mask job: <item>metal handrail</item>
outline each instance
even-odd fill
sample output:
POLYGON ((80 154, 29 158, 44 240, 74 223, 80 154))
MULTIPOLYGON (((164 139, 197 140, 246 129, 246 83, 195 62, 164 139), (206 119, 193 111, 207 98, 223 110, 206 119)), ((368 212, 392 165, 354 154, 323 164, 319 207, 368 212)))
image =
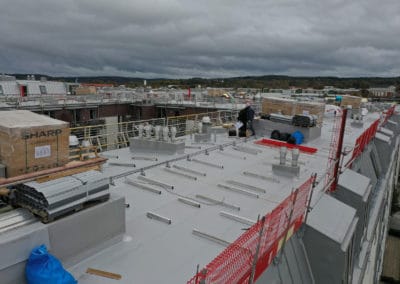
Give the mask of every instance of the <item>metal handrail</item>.
POLYGON ((226 123, 231 123, 235 122, 237 118, 238 110, 219 110, 219 111, 177 116, 172 117, 160 118, 114 123, 83 126, 70 128, 71 132, 71 135, 76 135, 81 144, 82 140, 87 140, 92 145, 96 145, 99 152, 126 147, 129 145, 129 138, 136 137, 138 136, 138 126, 141 124, 145 125, 149 124, 153 126, 172 127, 176 127, 177 131, 176 137, 181 137, 188 134, 193 133, 198 131, 198 122, 201 122, 203 117, 210 116, 211 123, 216 126, 226 123))

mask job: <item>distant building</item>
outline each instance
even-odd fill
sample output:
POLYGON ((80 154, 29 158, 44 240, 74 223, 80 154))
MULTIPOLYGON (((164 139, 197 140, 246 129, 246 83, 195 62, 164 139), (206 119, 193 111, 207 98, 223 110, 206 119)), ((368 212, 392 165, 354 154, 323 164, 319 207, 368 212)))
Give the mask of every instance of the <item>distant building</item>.
POLYGON ((67 95, 67 85, 63 82, 48 81, 45 77, 40 78, 40 80, 36 80, 34 76, 28 76, 26 80, 17 80, 14 76, 0 75, 0 96, 11 96, 20 97, 30 96, 53 95, 67 95))
POLYGON ((371 88, 368 89, 369 92, 371 97, 382 98, 389 98, 394 96, 396 91, 396 87, 394 86, 389 86, 389 87, 371 88))

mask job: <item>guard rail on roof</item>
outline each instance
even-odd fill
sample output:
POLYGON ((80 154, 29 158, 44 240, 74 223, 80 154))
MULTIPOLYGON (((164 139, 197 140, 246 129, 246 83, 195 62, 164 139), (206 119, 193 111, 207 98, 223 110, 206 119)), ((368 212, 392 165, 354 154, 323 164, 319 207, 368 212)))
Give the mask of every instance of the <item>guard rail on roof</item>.
POLYGON ((210 117, 212 124, 217 126, 227 123, 233 123, 237 121, 238 110, 219 110, 221 111, 210 112, 163 118, 158 118, 146 120, 132 121, 110 124, 103 124, 75 127, 71 128, 71 135, 76 135, 81 145, 84 140, 98 147, 98 152, 126 147, 129 147, 129 138, 133 137, 137 137, 139 133, 138 126, 148 124, 154 126, 160 125, 158 126, 176 127, 177 131, 176 137, 180 137, 198 131, 198 123, 202 121, 202 118, 206 116, 210 117))

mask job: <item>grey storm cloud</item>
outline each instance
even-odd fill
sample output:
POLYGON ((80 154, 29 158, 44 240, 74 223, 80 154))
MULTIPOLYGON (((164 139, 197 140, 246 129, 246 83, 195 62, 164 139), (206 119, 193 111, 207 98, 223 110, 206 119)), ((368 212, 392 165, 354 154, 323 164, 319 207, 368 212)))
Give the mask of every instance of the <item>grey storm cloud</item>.
POLYGON ((112 75, 153 78, 158 77, 221 77, 270 74, 334 76, 400 76, 400 2, 396 0, 251 0, 247 1, 227 0, 205 0, 201 1, 187 0, 116 0, 112 1, 98 0, 2 0, 0 12, 0 73, 42 73, 51 75, 74 76, 112 75))

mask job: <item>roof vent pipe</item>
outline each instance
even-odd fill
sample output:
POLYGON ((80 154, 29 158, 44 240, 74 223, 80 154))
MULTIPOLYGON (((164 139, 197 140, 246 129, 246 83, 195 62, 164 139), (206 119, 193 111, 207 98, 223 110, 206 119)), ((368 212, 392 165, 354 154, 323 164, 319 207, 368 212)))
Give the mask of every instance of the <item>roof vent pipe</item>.
POLYGON ((151 138, 152 134, 153 126, 152 125, 148 125, 147 127, 146 134, 147 138, 151 138))
POLYGON ((299 149, 296 148, 292 150, 292 164, 291 162, 292 167, 297 167, 298 165, 299 153, 299 149))
POLYGON ((285 147, 280 147, 280 165, 285 165, 286 161, 287 148, 285 147))
POLYGON ((155 126, 154 130, 155 134, 154 132, 155 136, 155 140, 157 140, 157 142, 160 138, 160 136, 161 126, 157 125, 158 126, 155 126))
POLYGON ((201 133, 202 133, 202 129, 203 125, 202 122, 199 122, 198 125, 198 132, 201 133))
POLYGON ((143 131, 144 127, 143 124, 139 124, 138 129, 138 137, 141 138, 143 137, 143 131))
POLYGON ((176 136, 177 132, 177 131, 176 127, 171 127, 171 141, 175 141, 176 136))
POLYGON ((163 139, 166 143, 168 141, 169 129, 168 127, 164 127, 163 130, 163 139))

